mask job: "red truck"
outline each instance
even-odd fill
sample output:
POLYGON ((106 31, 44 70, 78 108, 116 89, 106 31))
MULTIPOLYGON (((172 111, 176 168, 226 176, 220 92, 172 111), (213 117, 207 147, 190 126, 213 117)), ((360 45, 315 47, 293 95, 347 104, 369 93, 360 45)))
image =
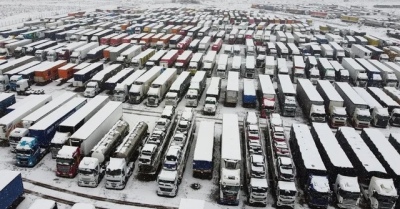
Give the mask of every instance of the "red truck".
POLYGON ((175 68, 177 69, 178 74, 179 74, 184 71, 186 71, 187 68, 193 56, 193 52, 190 50, 186 50, 180 55, 178 57, 175 64, 175 68))
POLYGON ((74 42, 69 44, 64 47, 57 50, 57 54, 58 60, 65 60, 69 61, 70 60, 70 56, 74 50, 82 46, 87 44, 87 42, 74 42))
POLYGON ((108 45, 110 44, 110 40, 111 38, 116 36, 118 35, 117 33, 113 33, 113 34, 108 35, 101 38, 100 41, 100 45, 108 45))
POLYGON ((136 34, 135 38, 134 36, 131 42, 133 44, 138 44, 143 37, 147 35, 147 33, 139 33, 141 34, 136 34))
POLYGON ((170 68, 172 67, 174 63, 177 59, 179 55, 179 54, 178 50, 171 50, 161 58, 160 62, 160 66, 164 67, 165 68, 170 68))
POLYGON ((59 152, 56 159, 56 176, 62 177, 73 178, 77 175, 80 162, 82 158, 79 147, 76 147, 64 145, 59 152), (64 163, 66 162, 71 162, 69 163, 64 163))
POLYGON ((224 41, 220 38, 218 38, 212 45, 212 46, 211 50, 214 51, 215 51, 219 52, 222 46, 223 42, 224 41))
POLYGON ((189 46, 192 40, 192 37, 188 36, 184 37, 177 45, 176 47, 178 50, 180 56, 186 49, 188 49, 189 46))
POLYGON ((54 62, 50 62, 46 65, 45 65, 41 68, 37 68, 34 73, 35 73, 34 78, 34 82, 38 83, 39 84, 44 84, 49 82, 58 78, 58 69, 63 66, 67 64, 67 61, 65 60, 59 60, 54 62))
POLYGON ((327 12, 314 11, 310 11, 310 16, 313 17, 326 18, 328 14, 327 13, 327 12))
POLYGON ((127 36, 122 39, 122 43, 131 43, 131 41, 139 34, 132 34, 128 36, 127 36))
POLYGON ((193 26, 186 26, 186 27, 180 30, 179 34, 183 36, 186 36, 188 32, 192 27, 193 29, 193 26))
POLYGON ((110 46, 117 46, 121 44, 122 43, 122 39, 127 36, 128 36, 128 33, 122 33, 118 35, 111 38, 110 41, 110 46))

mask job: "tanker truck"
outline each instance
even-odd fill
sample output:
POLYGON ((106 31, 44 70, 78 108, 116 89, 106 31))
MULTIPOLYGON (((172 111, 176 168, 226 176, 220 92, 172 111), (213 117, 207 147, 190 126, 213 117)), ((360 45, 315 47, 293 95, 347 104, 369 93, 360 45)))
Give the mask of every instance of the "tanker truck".
POLYGON ((135 126, 123 140, 110 159, 109 163, 106 169, 106 177, 105 175, 106 182, 105 187, 108 189, 124 189, 129 178, 132 174, 135 167, 134 161, 136 161, 138 154, 138 148, 141 146, 148 135, 148 124, 142 121, 135 126))

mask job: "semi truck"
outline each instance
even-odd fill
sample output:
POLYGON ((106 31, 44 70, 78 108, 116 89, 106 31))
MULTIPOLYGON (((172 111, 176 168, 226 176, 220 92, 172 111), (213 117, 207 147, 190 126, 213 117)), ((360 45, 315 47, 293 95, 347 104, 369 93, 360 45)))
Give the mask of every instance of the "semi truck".
POLYGON ((204 105, 203 111, 203 115, 215 115, 219 101, 221 88, 221 78, 217 77, 212 77, 210 83, 210 84, 206 92, 205 104, 204 105))
MULTIPOLYGON (((156 52, 156 50, 154 49, 147 49, 144 51, 132 58, 130 62, 132 66, 136 69, 141 69, 145 68, 146 64, 146 63, 156 52)), ((161 67, 161 63, 160 61, 160 65, 161 67)))
POLYGON ((32 40, 28 39, 24 39, 22 40, 21 40, 7 44, 6 43, 5 48, 0 48, 0 59, 6 59, 10 57, 14 56, 15 49, 19 47, 21 47, 28 44, 32 42, 32 40))
POLYGON ((184 98, 185 95, 188 90, 191 80, 190 72, 185 71, 181 73, 171 86, 168 92, 165 96, 165 105, 171 105, 175 107, 177 107, 182 98, 184 98))
POLYGON ((395 87, 397 87, 398 83, 397 77, 396 76, 392 69, 377 60, 369 60, 369 62, 379 70, 382 78, 382 82, 384 86, 395 87))
POLYGON ((215 121, 201 121, 199 125, 198 134, 195 147, 193 158, 193 177, 200 178, 212 179, 214 166, 214 144, 215 136, 214 138, 215 128, 215 121))
POLYGON ((188 50, 184 51, 183 51, 181 55, 178 56, 175 63, 175 67, 177 70, 178 74, 181 74, 181 72, 186 71, 189 66, 190 60, 192 59, 193 55, 192 51, 188 50))
POLYGON ((354 59, 350 58, 343 58, 342 63, 343 67, 349 71, 350 77, 350 82, 355 86, 364 87, 367 85, 368 77, 366 73, 364 68, 357 63, 354 59))
POLYGON ((265 118, 270 114, 275 112, 276 104, 276 95, 271 78, 269 75, 259 75, 258 82, 258 87, 257 94, 259 99, 260 109, 260 117, 265 118))
POLYGON ((37 45, 33 48, 34 54, 37 60, 46 60, 46 53, 43 53, 49 48, 55 47, 59 44, 55 41, 50 41, 37 45))
POLYGON ((4 209, 13 208, 18 206, 24 199, 24 190, 23 183, 21 175, 21 173, 17 171, 6 170, 2 170, 1 169, 0 174, 2 177, 2 184, 0 190, 0 201, 2 204, 1 208, 4 209))
POLYGON ((319 58, 318 61, 318 69, 320 73, 320 77, 325 80, 329 80, 330 82, 334 82, 335 80, 335 70, 331 65, 327 58, 319 58))
POLYGON ((302 107, 304 115, 312 122, 325 122, 326 120, 326 114, 324 106, 324 101, 318 92, 312 84, 308 79, 298 79, 298 83, 296 89, 296 94, 299 105, 302 107))
POLYGON ((131 63, 132 58, 136 56, 141 53, 141 48, 140 46, 134 45, 129 48, 121 53, 119 57, 118 57, 116 61, 119 63, 124 65, 125 66, 129 66, 131 63))
POLYGON ((31 62, 36 60, 34 56, 25 56, 20 58, 19 58, 8 62, 2 65, 0 65, 0 74, 2 75, 11 70, 13 70, 13 69, 31 62))
MULTIPOLYGON (((122 54, 121 53, 128 49, 131 46, 130 43, 123 43, 119 45, 119 46, 107 48, 109 49, 109 60, 113 62, 116 62, 118 57, 122 54)), ((104 53, 103 54, 104 56, 104 53)))
POLYGON ((317 83, 316 89, 317 91, 323 99, 324 101, 325 111, 327 116, 328 122, 329 123, 331 127, 336 128, 340 126, 343 126, 347 124, 347 115, 345 107, 343 107, 344 103, 344 101, 329 81, 325 80, 319 80, 317 83))
POLYGON ((84 96, 87 97, 93 97, 100 93, 101 91, 105 89, 105 84, 107 80, 122 70, 122 65, 120 64, 113 64, 105 68, 92 77, 86 85, 86 88, 84 92, 84 96))
POLYGON ((203 59, 203 63, 202 61, 203 66, 202 70, 207 72, 207 77, 211 77, 212 73, 213 73, 216 61, 217 53, 216 51, 208 51, 204 58, 203 59))
POLYGON ((242 106, 245 107, 250 107, 255 108, 257 104, 257 99, 256 90, 254 84, 253 79, 243 79, 243 87, 242 102, 242 106))
MULTIPOLYGON (((384 87, 383 90, 386 94, 398 103, 399 103, 400 99, 400 91, 393 87, 384 87)), ((393 109, 393 110, 390 115, 389 123, 393 126, 400 126, 400 110, 398 109, 393 109)))
POLYGON ((133 68, 125 68, 123 69, 112 77, 107 80, 104 85, 105 85, 105 90, 107 90, 110 92, 108 93, 113 93, 114 90, 117 84, 122 82, 124 80, 134 72, 133 68))
MULTIPOLYGON (((9 145, 9 140, 8 142, 10 132, 16 128, 17 128, 18 123, 19 125, 22 119, 42 106, 52 100, 52 99, 51 95, 31 95, 29 96, 23 100, 13 105, 19 105, 13 111, 4 116, 0 119, 0 145, 7 146, 9 145)), ((10 105, 9 108, 11 107, 10 105)))
POLYGON ((7 114, 7 108, 12 105, 16 103, 16 101, 15 94, 11 93, 3 93, 1 94, 0 95, 0 117, 2 117, 7 114))
POLYGON ((167 50, 160 50, 158 51, 153 55, 149 58, 145 65, 146 65, 146 69, 148 70, 155 66, 159 66, 160 65, 160 61, 163 56, 169 51, 167 50))
POLYGON ((280 75, 282 74, 278 75, 278 99, 280 104, 281 114, 284 116, 288 116, 293 117, 295 116, 296 108, 296 92, 290 79, 289 75, 280 75))
POLYGON ((363 58, 355 58, 356 62, 366 69, 366 71, 368 78, 367 86, 383 87, 383 81, 381 76, 381 72, 373 65, 365 59, 363 58))
POLYGON ((347 114, 351 122, 356 129, 360 129, 364 128, 369 127, 370 122, 371 118, 368 105, 354 90, 348 83, 340 82, 336 82, 334 86, 336 90, 343 99, 344 101, 344 106, 346 109, 347 114))
POLYGON ((131 74, 125 79, 120 83, 117 83, 113 91, 113 101, 118 101, 122 102, 126 101, 129 97, 129 90, 133 83, 142 75, 147 71, 144 70, 136 70, 135 72, 131 74))
POLYGON ((186 102, 185 106, 188 107, 197 107, 199 102, 201 98, 201 96, 206 86, 206 72, 204 71, 198 71, 191 80, 190 84, 189 89, 185 97, 186 98, 186 102))
POLYGON ((396 109, 400 109, 400 105, 389 96, 381 89, 376 87, 368 87, 366 90, 370 93, 372 97, 376 99, 382 106, 388 109, 389 113, 391 113, 396 109))
POLYGON ((361 194, 356 170, 340 145, 329 127, 326 123, 318 123, 312 122, 311 132, 316 146, 329 174, 329 184, 331 185, 331 189, 334 193, 333 197, 339 208, 346 208, 351 209, 356 207, 359 203, 361 194))
POLYGON ((389 176, 385 169, 358 133, 352 127, 340 127, 336 133, 336 138, 349 159, 357 171, 361 193, 369 206, 373 209, 384 208, 386 209, 393 208, 396 202, 398 195, 393 180, 389 176))
POLYGON ((177 69, 175 68, 167 68, 158 78, 153 81, 147 93, 147 100, 146 105, 149 107, 156 107, 161 103, 164 98, 166 94, 177 77, 177 69))
POLYGON ((177 59, 179 55, 179 51, 174 49, 169 51, 161 58, 160 62, 160 66, 167 68, 171 68, 177 59))
POLYGON ((142 75, 136 80, 134 81, 129 90, 129 103, 134 104, 140 104, 145 98, 150 87, 152 82, 166 69, 160 66, 155 66, 146 72, 142 75))
POLYGON ((26 167, 34 167, 50 150, 50 145, 51 141, 54 136, 56 131, 56 127, 63 121, 79 109, 86 104, 87 100, 84 98, 74 98, 66 103, 60 107, 58 111, 52 112, 29 128, 29 137, 22 137, 18 143, 15 150, 16 154, 16 165, 26 167))
POLYGON ((104 50, 108 48, 110 46, 106 45, 101 45, 91 50, 87 53, 87 60, 88 58, 89 62, 93 62, 104 58, 103 56, 104 54, 104 50))
POLYGON ((65 60, 57 60, 59 61, 52 62, 48 62, 48 64, 42 67, 39 65, 37 65, 37 67, 34 72, 34 76, 33 81, 38 84, 41 85, 43 85, 47 83, 57 79, 58 77, 58 69, 63 66, 67 64, 67 61, 65 60))
POLYGON ((148 135, 148 124, 142 121, 136 124, 122 141, 122 143, 118 146, 116 150, 111 156, 109 163, 106 168, 105 175, 106 183, 105 187, 109 189, 121 189, 125 188, 127 182, 132 174, 135 167, 135 162, 137 158, 138 154, 138 150, 139 146, 141 146, 148 135))
POLYGON ((80 63, 87 59, 87 55, 89 51, 99 46, 98 42, 92 42, 78 48, 74 50, 70 56, 70 62, 73 63, 79 64, 80 63))
POLYGON ((86 42, 75 42, 71 43, 62 48, 59 48, 57 51, 57 58, 60 60, 67 60, 69 62, 72 52, 78 48, 83 46, 87 44, 86 42))
POLYGON ((298 184, 300 188, 304 190, 304 196, 307 202, 310 207, 317 207, 326 208, 330 201, 332 194, 329 183, 329 179, 328 172, 324 164, 311 134, 307 125, 303 124, 293 124, 290 131, 290 140, 289 140, 291 151, 297 172, 298 184))
POLYGON ((56 133, 51 141, 50 150, 52 158, 56 158, 59 150, 68 142, 68 138, 73 134, 84 124, 98 111, 107 103, 109 102, 108 96, 97 96, 92 99, 84 106, 78 110, 73 114, 57 126, 56 133))
POLYGON ((18 75, 19 73, 25 70, 35 66, 41 63, 39 62, 41 61, 33 61, 15 68, 14 69, 7 72, 0 76, 0 80, 1 80, 1 76, 5 76, 6 75, 8 76, 10 81, 9 80, 10 90, 12 91, 16 91, 16 81, 17 81, 23 78, 22 77, 21 75, 18 75))
MULTIPOLYGON (((84 87, 85 85, 94 75, 103 70, 104 66, 103 63, 93 63, 82 69, 74 73, 73 78, 74 79, 73 84, 74 87, 84 87)), ((86 63, 82 63, 78 66, 85 64, 86 66, 86 63)))

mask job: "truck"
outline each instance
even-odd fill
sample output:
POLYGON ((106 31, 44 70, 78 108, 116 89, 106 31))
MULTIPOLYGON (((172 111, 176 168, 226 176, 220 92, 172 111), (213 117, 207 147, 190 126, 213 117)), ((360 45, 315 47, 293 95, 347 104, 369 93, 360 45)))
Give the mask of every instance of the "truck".
POLYGON ((329 60, 333 60, 334 56, 334 51, 330 45, 328 44, 321 44, 321 56, 324 57, 329 60))
POLYGON ((60 60, 67 60, 69 63, 70 57, 71 55, 74 50, 87 44, 86 42, 74 42, 69 44, 64 47, 58 49, 56 53, 57 53, 57 58, 60 60))
POLYGON ((304 192, 304 197, 310 207, 317 207, 326 208, 329 204, 332 193, 331 189, 330 189, 328 172, 324 164, 311 134, 307 125, 303 124, 292 124, 290 132, 290 139, 289 141, 294 163, 297 171, 298 185, 304 192))
POLYGON ((90 79, 86 85, 86 87, 83 95, 86 97, 93 97, 100 93, 100 92, 106 88, 105 84, 107 80, 122 70, 122 65, 120 64, 112 64, 102 70, 95 75, 90 79))
POLYGON ((46 60, 46 53, 44 53, 46 49, 54 47, 55 47, 59 44, 55 41, 49 41, 44 43, 43 43, 39 45, 34 46, 33 51, 35 56, 37 60, 46 60))
POLYGON ((87 54, 87 59, 91 62, 96 61, 102 59, 104 54, 104 50, 108 48, 110 46, 106 45, 101 45, 95 48, 90 50, 87 54))
POLYGON ((191 81, 191 77, 189 72, 186 71, 181 73, 178 77, 172 84, 168 92, 165 96, 165 105, 171 105, 175 107, 177 107, 182 98, 184 98, 185 95, 188 90, 191 81))
POLYGON ((0 65, 0 73, 1 75, 4 74, 9 71, 20 66, 24 65, 33 61, 35 61, 35 57, 33 56, 25 56, 20 58, 19 58, 8 62, 2 65, 0 65))
POLYGON ((265 118, 270 114, 275 112, 276 104, 276 95, 271 78, 269 75, 259 75, 258 82, 257 94, 259 102, 260 112, 260 117, 265 118))
POLYGON ((78 64, 82 62, 87 59, 87 55, 89 51, 99 46, 98 42, 92 42, 78 48, 74 50, 70 56, 70 62, 73 63, 78 64))
POLYGON ((289 75, 278 75, 278 100, 280 104, 281 114, 284 116, 288 116, 293 117, 295 116, 296 108, 296 101, 295 96, 296 98, 296 92, 290 79, 289 75))
POLYGON ((113 33, 108 35, 107 35, 101 38, 100 39, 100 45, 110 45, 110 39, 118 35, 117 33, 113 33))
MULTIPOLYGON (((301 78, 305 78, 306 77, 305 70, 305 64, 303 59, 302 56, 293 56, 293 67, 291 73, 291 78, 292 76, 293 83, 297 83, 297 80, 301 78)), ((272 56, 268 56, 269 58, 269 69, 274 68, 275 71, 275 65, 271 65, 272 60, 274 63, 274 60, 272 56)), ((272 74, 273 75, 270 71, 268 74, 272 74)))
POLYGON ((160 66, 154 66, 154 67, 147 71, 142 75, 134 81, 129 90, 129 103, 134 104, 140 104, 145 98, 150 87, 152 82, 166 69, 160 66))
POLYGON ((168 68, 164 70, 164 71, 158 78, 153 81, 147 93, 147 99, 146 106, 151 107, 156 107, 161 103, 169 89, 177 77, 177 69, 175 68, 168 68))
POLYGON ((146 69, 148 70, 152 68, 154 66, 158 66, 160 65, 160 61, 163 56, 169 51, 167 50, 160 50, 156 52, 155 53, 155 54, 151 56, 148 60, 145 65, 146 65, 146 69))
MULTIPOLYGON (((397 102, 399 102, 400 100, 400 91, 393 87, 384 87, 383 90, 387 95, 397 102)), ((390 118, 389 123, 393 126, 399 126, 400 124, 398 121, 399 121, 399 116, 400 110, 398 109, 393 109, 391 115, 390 113, 390 118)))
POLYGON ((377 60, 369 60, 369 62, 379 70, 382 78, 382 84, 385 86, 393 87, 397 87, 398 83, 397 77, 396 76, 392 69, 390 68, 386 65, 377 60))
POLYGON ((237 114, 229 114, 225 113, 223 116, 222 128, 221 143, 221 151, 220 174, 220 179, 219 183, 220 185, 219 198, 218 203, 226 205, 239 205, 241 180, 242 166, 241 143, 238 120, 237 114))
POLYGON ((193 158, 193 177, 197 178, 201 178, 212 179, 214 166, 214 161, 213 157, 214 151, 214 144, 215 136, 214 138, 215 128, 215 121, 201 121, 199 125, 198 134, 196 142, 195 147, 193 158))
POLYGON ((113 47, 120 45, 122 42, 122 38, 126 37, 127 36, 129 35, 126 33, 122 33, 120 34, 119 34, 110 38, 109 45, 111 46, 115 46, 113 47))
POLYGON ((67 61, 65 60, 60 60, 53 62, 49 62, 48 65, 41 67, 38 64, 36 69, 34 72, 34 82, 40 85, 43 85, 47 83, 57 79, 58 77, 58 69, 63 66, 67 64, 67 61))
POLYGON ((194 110, 191 108, 185 108, 181 114, 174 132, 173 136, 170 141, 167 150, 162 158, 163 159, 162 168, 157 178, 158 187, 157 191, 157 195, 162 196, 175 197, 177 194, 179 189, 179 185, 182 181, 183 177, 190 151, 192 142, 193 141, 196 124, 195 122, 196 118, 194 114, 194 110))
POLYGON ((343 67, 349 71, 350 77, 350 82, 355 86, 361 87, 365 87, 366 86, 368 81, 368 77, 366 73, 366 70, 353 59, 351 58, 343 58, 342 63, 341 63, 343 67))
POLYGON ((400 109, 400 105, 383 91, 382 89, 375 87, 368 87, 366 90, 370 93, 372 97, 378 101, 383 107, 388 108, 389 113, 391 113, 396 109, 400 109))
POLYGON ((319 58, 318 61, 318 68, 320 73, 320 77, 325 80, 329 80, 330 82, 334 82, 335 80, 335 70, 331 65, 327 58, 319 58))
POLYGON ((317 123, 313 122, 312 124, 311 131, 315 144, 329 174, 329 183, 334 193, 333 197, 339 208, 349 208, 347 209, 355 208, 359 204, 361 193, 356 170, 340 145, 329 127, 326 123, 317 123))
POLYGON ((107 29, 100 31, 92 35, 91 40, 90 38, 90 42, 96 42, 100 44, 102 38, 113 33, 113 30, 111 29, 107 29))
MULTIPOLYGON (((38 45, 48 42, 50 41, 46 40, 39 40, 23 46, 19 47, 17 47, 14 51, 15 57, 18 58, 28 55, 34 56, 33 48, 38 45)), ((4 38, 3 40, 5 40, 4 38)))
POLYGON ((216 51, 208 51, 204 58, 202 62, 203 66, 202 70, 207 72, 207 77, 211 77, 212 73, 213 73, 216 61, 217 53, 216 51))
POLYGON ((145 179, 154 178, 159 170, 162 163, 163 158, 162 157, 168 145, 173 131, 175 126, 176 120, 176 115, 177 114, 173 113, 170 119, 166 118, 159 118, 156 122, 155 127, 150 135, 140 150, 138 168, 139 166, 138 173, 138 178, 145 179))
POLYGON ((344 68, 338 61, 334 60, 330 61, 331 66, 335 69, 335 80, 341 82, 348 82, 349 80, 349 71, 344 68))
POLYGON ((335 136, 340 145, 355 168, 358 176, 361 193, 370 207, 374 209, 383 208, 393 208, 398 197, 395 185, 385 169, 358 133, 352 127, 340 127, 335 136), (381 189, 385 187, 385 191, 381 189))
POLYGON ((184 51, 177 57, 175 64, 175 68, 177 69, 178 74, 179 74, 184 71, 186 71, 189 66, 189 62, 190 62, 193 56, 193 55, 192 51, 188 50, 184 51))
MULTIPOLYGON (((103 70, 104 66, 103 63, 93 63, 74 73, 73 78, 74 79, 73 84, 74 87, 84 87, 85 85, 94 75, 103 70)), ((88 63, 82 63, 78 66, 85 64, 85 65, 88 63)))
POLYGON ((105 90, 109 90, 107 91, 112 94, 114 91, 114 89, 118 83, 120 83, 124 80, 134 72, 133 68, 124 68, 106 81, 104 85, 105 85, 105 90))
POLYGON ((204 71, 198 71, 191 80, 190 84, 189 89, 185 97, 186 98, 186 102, 185 106, 188 107, 197 107, 200 100, 203 92, 206 86, 206 72, 204 71))
MULTIPOLYGON (((218 58, 216 71, 216 75, 222 78, 226 78, 226 76, 228 69, 228 55, 226 54, 220 54, 218 58)), ((253 64, 255 60, 253 58, 253 64)), ((254 57, 251 57, 248 59, 252 58, 254 57)))
POLYGON ((146 63, 156 52, 156 50, 154 49, 147 49, 144 51, 132 58, 130 62, 132 66, 136 69, 142 69, 144 68, 146 63))
POLYGON ((130 175, 132 175, 135 166, 135 162, 137 157, 137 151, 140 145, 141 146, 148 135, 148 124, 142 121, 135 125, 127 135, 122 141, 122 143, 118 146, 116 150, 111 156, 109 163, 106 168, 105 175, 106 183, 105 187, 109 189, 121 189, 125 188, 126 183, 129 179, 130 175), (121 173, 122 170, 122 176, 117 173, 121 173))
POLYGON ((312 122, 325 122, 326 120, 326 114, 324 106, 324 101, 318 92, 312 84, 308 79, 298 79, 298 83, 296 88, 296 92, 297 100, 300 106, 303 110, 303 114, 312 122))
POLYGON ((400 65, 397 64, 392 62, 382 62, 385 66, 391 69, 395 75, 397 79, 400 79, 400 65))
POLYGON ((231 71, 233 72, 229 72, 228 77, 226 92, 224 100, 224 106, 231 106, 235 107, 238 101, 239 89, 239 72, 237 72, 231 71))
POLYGON ((368 78, 367 86, 383 87, 382 81, 381 72, 373 65, 370 62, 363 58, 355 58, 356 62, 366 69, 366 71, 368 78))
POLYGON ((137 70, 131 74, 125 79, 120 83, 117 83, 113 91, 113 96, 112 100, 114 101, 118 101, 123 102, 128 99, 129 95, 129 90, 132 85, 134 82, 136 80, 147 71, 144 70, 137 70))
MULTIPOLYGON (((18 105, 13 111, 0 118, 0 145, 7 146, 9 145, 9 140, 8 142, 10 132, 16 128, 19 123, 20 125, 21 120, 28 115, 45 104, 52 100, 52 97, 49 95, 32 95, 30 96, 29 96, 23 100, 11 106, 13 106, 18 105)), ((10 106, 9 106, 10 109, 12 107, 10 106)))
POLYGON ((174 49, 169 51, 161 58, 160 62, 160 66, 164 67, 165 68, 169 68, 173 66, 173 65, 177 59, 179 55, 179 51, 174 49))
MULTIPOLYGON (((60 67, 57 72, 58 72, 58 79, 55 81, 61 82, 66 81, 73 77, 73 75, 76 71, 74 70, 81 70, 78 68, 74 68, 78 65, 73 63, 69 63, 65 65, 60 67)), ((89 63, 84 63, 87 64, 88 67, 89 63)))
POLYGON ((4 93, 0 94, 0 117, 2 117, 7 114, 7 108, 12 105, 16 103, 15 94, 11 93, 4 93))
POLYGON ((53 137, 56 131, 56 127, 63 121, 79 109, 86 104, 87 100, 84 98, 74 98, 66 103, 60 107, 58 111, 55 111, 49 114, 29 128, 29 137, 22 137, 18 143, 15 149, 16 155, 16 165, 24 167, 34 167, 50 150, 50 144, 53 137))
MULTIPOLYGON (((98 33, 103 31, 103 29, 102 28, 98 28, 96 29, 91 31, 84 34, 80 37, 79 41, 83 41, 87 43, 90 43, 93 36, 98 33)), ((97 42, 98 44, 97 40, 96 42, 93 43, 96 43, 97 42)))
POLYGON ((325 80, 319 80, 317 83, 316 89, 317 91, 323 99, 324 101, 325 111, 327 116, 328 122, 331 127, 336 128, 340 126, 343 126, 347 124, 347 115, 345 107, 343 107, 344 103, 344 101, 329 81, 325 80))
MULTIPOLYGON (((39 61, 46 61, 44 60, 51 61, 56 61, 58 58, 57 51, 66 46, 66 43, 60 43, 55 46, 51 47, 50 47, 42 51, 42 55, 41 56, 43 59, 39 61)), ((37 52, 34 53, 38 54, 39 53, 39 49, 37 52)))
POLYGON ((376 127, 386 128, 388 124, 389 120, 389 116, 388 107, 384 108, 370 93, 368 93, 366 89, 358 87, 353 87, 353 88, 366 103, 368 104, 371 116, 371 124, 376 127))
MULTIPOLYGON (((109 49, 109 60, 113 62, 116 62, 118 57, 119 57, 121 53, 128 49, 130 47, 130 43, 123 43, 118 46, 115 47, 111 47, 107 48, 109 49)), ((103 55, 104 57, 104 52, 103 55)))
POLYGON ((170 39, 175 35, 172 34, 166 34, 160 38, 157 42, 156 45, 156 49, 159 50, 163 50, 168 48, 169 47, 169 43, 170 39))
POLYGON ((206 53, 211 44, 211 38, 210 36, 206 36, 202 38, 199 44, 198 51, 200 53, 206 54, 205 53, 205 51, 206 53))
POLYGON ((2 209, 5 209, 17 207, 24 199, 24 191, 23 182, 22 180, 21 173, 17 171, 5 170, 1 170, 0 173, 3 179, 0 188, 0 200, 2 203, 2 209))
POLYGON ((131 63, 132 58, 140 54, 141 52, 141 47, 136 45, 134 45, 129 48, 121 53, 120 56, 115 60, 119 63, 122 64, 126 67, 130 65, 131 63))
POLYGON ((368 127, 369 127, 371 119, 369 108, 368 104, 360 97, 348 83, 342 82, 335 82, 334 86, 336 90, 343 99, 344 101, 344 106, 346 109, 347 115, 355 129, 360 129, 368 127))
POLYGON ((155 48, 156 48, 157 44, 157 43, 164 34, 162 33, 157 33, 157 34, 151 37, 150 43, 150 47, 155 48))
POLYGON ((212 77, 208 88, 206 94, 205 102, 203 110, 203 115, 215 115, 219 101, 221 88, 221 78, 217 77, 212 77))
POLYGON ((358 44, 352 44, 351 49, 351 57, 354 58, 362 58, 371 59, 371 55, 372 55, 371 51, 367 49, 363 46, 358 44))
POLYGON ((187 69, 190 73, 191 75, 195 75, 195 74, 197 71, 202 69, 203 61, 203 53, 194 53, 191 59, 187 69))
POLYGON ((28 44, 32 42, 32 40, 28 39, 24 39, 22 40, 10 43, 5 45, 5 48, 0 48, 0 59, 6 59, 10 57, 14 56, 14 52, 16 48, 21 47, 28 44))
POLYGON ((253 80, 251 79, 243 79, 243 87, 242 106, 244 107, 248 107, 255 108, 257 104, 257 100, 256 91, 253 80))
POLYGON ((338 44, 340 43, 334 42, 329 42, 329 44, 333 50, 333 59, 339 61, 340 63, 345 56, 345 52, 343 47, 338 44))

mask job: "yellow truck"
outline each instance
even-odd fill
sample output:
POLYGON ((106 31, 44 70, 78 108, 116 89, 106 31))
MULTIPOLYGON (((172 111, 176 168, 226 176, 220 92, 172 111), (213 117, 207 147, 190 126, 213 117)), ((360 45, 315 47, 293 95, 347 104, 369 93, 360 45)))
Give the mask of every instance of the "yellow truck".
POLYGON ((378 39, 374 37, 369 35, 365 35, 364 38, 367 39, 368 43, 368 45, 372 45, 373 46, 378 47, 380 42, 379 39, 378 39))

